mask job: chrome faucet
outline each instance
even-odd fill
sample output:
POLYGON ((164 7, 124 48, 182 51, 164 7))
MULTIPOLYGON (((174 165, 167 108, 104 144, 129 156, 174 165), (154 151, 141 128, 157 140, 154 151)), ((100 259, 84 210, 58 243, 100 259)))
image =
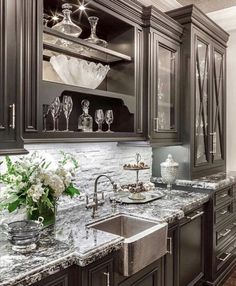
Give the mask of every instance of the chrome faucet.
MULTIPOLYGON (((92 218, 96 218, 98 215, 98 206, 102 206, 105 202, 104 196, 104 192, 102 192, 102 199, 100 200, 98 200, 98 195, 97 188, 98 182, 101 177, 104 177, 108 179, 112 185, 113 187, 113 191, 115 191, 117 190, 117 186, 113 180, 108 176, 104 174, 102 174, 98 176, 95 181, 94 188, 93 201, 91 202, 89 202, 89 197, 90 196, 86 195, 86 208, 88 209, 92 208, 92 218)), ((113 202, 113 208, 115 203, 116 202, 113 202)))

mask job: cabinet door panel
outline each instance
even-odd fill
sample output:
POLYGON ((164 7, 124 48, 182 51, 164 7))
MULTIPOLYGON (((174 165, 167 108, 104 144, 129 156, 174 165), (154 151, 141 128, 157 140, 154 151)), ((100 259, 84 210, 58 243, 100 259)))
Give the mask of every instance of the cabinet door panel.
POLYGON ((92 268, 88 270, 88 286, 107 286, 112 285, 114 284, 113 279, 114 281, 113 274, 113 261, 112 259, 108 261, 107 261, 92 268))
MULTIPOLYGON (((179 257, 179 285, 182 286, 193 285, 203 276, 204 270, 204 243, 203 228, 204 224, 202 215, 192 220, 191 219, 184 224, 180 228, 180 241, 179 252, 180 250, 179 257)), ((194 213, 189 216, 193 217, 199 213, 194 213)))
POLYGON ((179 82, 179 55, 180 49, 178 44, 163 38, 159 34, 154 33, 151 45, 152 45, 151 76, 150 78, 151 84, 150 95, 152 104, 151 108, 152 112, 151 127, 151 135, 153 139, 161 139, 168 138, 178 140, 178 127, 179 129, 178 115, 179 82))
POLYGON ((154 269, 148 273, 147 273, 141 277, 138 276, 140 275, 134 275, 130 278, 124 281, 123 283, 119 284, 119 286, 162 286, 160 278, 159 268, 156 268, 154 269))
POLYGON ((20 136, 21 126, 20 113, 21 97, 20 72, 19 72, 21 61, 20 36, 20 30, 18 10, 19 1, 15 0, 0 0, 0 154, 20 153, 25 151, 22 149, 23 143, 20 136))
POLYGON ((210 48, 210 44, 206 41, 197 36, 195 38, 195 151, 194 149, 195 155, 195 166, 197 166, 210 163, 209 152, 209 125, 210 118, 209 114, 210 102, 210 80, 209 76, 210 48))
POLYGON ((213 163, 216 163, 220 161, 224 160, 224 140, 225 136, 224 132, 225 126, 224 118, 225 114, 224 109, 225 87, 224 82, 225 84, 225 57, 224 50, 214 47, 213 48, 213 78, 212 111, 212 145, 213 163))

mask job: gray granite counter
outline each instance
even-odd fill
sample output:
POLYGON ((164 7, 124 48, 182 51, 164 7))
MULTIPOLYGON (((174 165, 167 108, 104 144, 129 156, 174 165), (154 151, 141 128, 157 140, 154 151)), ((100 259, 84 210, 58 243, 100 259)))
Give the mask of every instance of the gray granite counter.
MULTIPOLYGON (((227 172, 223 172, 217 173, 213 175, 202 177, 198 179, 190 180, 176 180, 176 186, 187 187, 199 188, 203 189, 212 190, 214 191, 228 186, 232 184, 236 183, 236 171, 231 171, 227 172)), ((162 178, 152 177, 151 181, 158 184, 163 184, 162 178)))
MULTIPOLYGON (((85 266, 113 251, 120 249, 122 246, 123 238, 109 233, 87 228, 86 224, 91 222, 91 210, 86 210, 82 202, 80 205, 65 208, 59 207, 56 226, 52 229, 45 229, 37 249, 33 252, 29 254, 18 254, 13 252, 9 243, 4 238, 2 234, 0 238, 0 286, 9 286, 16 285, 23 286, 32 284, 51 274, 75 264, 79 266, 85 266)), ((183 218, 185 213, 203 204, 208 201, 209 195, 204 193, 177 191, 173 190, 171 199, 160 199, 147 204, 139 205, 117 205, 116 213, 126 213, 154 219, 160 222, 166 222, 171 223, 179 219, 183 218)), ((114 215, 111 210, 110 202, 106 202, 104 206, 100 208, 100 212, 103 217, 114 215)), ((156 192, 165 194, 166 190, 156 188, 156 192)))

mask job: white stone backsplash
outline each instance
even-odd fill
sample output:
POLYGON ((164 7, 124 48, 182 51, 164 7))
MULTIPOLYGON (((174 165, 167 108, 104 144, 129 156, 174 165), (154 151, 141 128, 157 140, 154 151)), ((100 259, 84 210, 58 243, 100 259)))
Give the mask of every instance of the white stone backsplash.
MULTIPOLYGON (((61 158, 60 151, 68 152, 72 154, 79 163, 79 169, 77 174, 76 183, 82 193, 92 193, 94 188, 94 182, 97 176, 101 174, 106 174, 112 177, 115 182, 120 184, 135 183, 136 177, 136 172, 132 171, 124 171, 122 166, 126 163, 135 163, 135 157, 136 153, 140 153, 143 161, 151 167, 152 166, 152 148, 147 146, 143 147, 137 147, 122 145, 117 145, 117 143, 68 143, 66 144, 28 144, 24 147, 31 153, 36 151, 46 157, 49 161, 56 162, 61 158)), ((98 190, 106 190, 110 191, 112 189, 107 179, 103 178, 100 182, 98 190)), ((151 170, 140 171, 140 180, 146 182, 150 180, 151 174, 151 170)), ((14 160, 18 156, 12 156, 14 160)), ((2 161, 4 157, 0 157, 0 161, 2 161)), ((0 171, 4 168, 0 165, 0 171)))

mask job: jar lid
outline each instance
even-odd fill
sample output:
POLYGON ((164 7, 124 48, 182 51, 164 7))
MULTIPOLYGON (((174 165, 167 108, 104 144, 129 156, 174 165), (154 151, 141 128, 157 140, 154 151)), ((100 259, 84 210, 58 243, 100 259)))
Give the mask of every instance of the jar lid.
POLYGON ((160 164, 162 168, 163 167, 177 167, 180 165, 176 162, 175 162, 171 154, 169 154, 165 162, 163 162, 160 164))

